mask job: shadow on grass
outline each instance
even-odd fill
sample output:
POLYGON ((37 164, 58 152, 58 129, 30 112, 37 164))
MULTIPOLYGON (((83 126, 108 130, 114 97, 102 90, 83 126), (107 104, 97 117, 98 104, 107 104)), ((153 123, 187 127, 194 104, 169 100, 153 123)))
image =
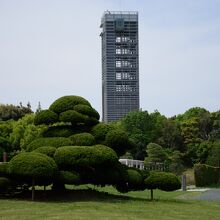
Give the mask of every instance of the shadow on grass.
MULTIPOLYGON (((50 202, 63 203, 68 202, 66 203, 73 202, 90 202, 88 201, 101 202, 112 203, 132 201, 147 202, 154 202, 183 203, 187 203, 187 201, 174 199, 155 199, 152 201, 146 196, 146 198, 142 198, 134 197, 126 195, 119 195, 111 194, 107 192, 101 192, 94 189, 77 189, 71 190, 69 189, 61 191, 55 191, 49 190, 45 191, 41 190, 36 190, 35 193, 35 202, 50 202)), ((18 193, 12 196, 8 196, 0 199, 22 200, 23 201, 31 201, 31 191, 29 190, 24 192, 18 193)))

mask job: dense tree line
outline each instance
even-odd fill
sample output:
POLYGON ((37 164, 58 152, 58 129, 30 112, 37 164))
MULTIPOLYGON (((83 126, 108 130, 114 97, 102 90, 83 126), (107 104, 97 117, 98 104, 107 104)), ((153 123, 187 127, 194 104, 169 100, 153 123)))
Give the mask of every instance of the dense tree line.
POLYGON ((183 114, 168 118, 162 115, 157 111, 150 113, 146 111, 138 111, 132 112, 125 116, 118 124, 120 126, 125 130, 136 145, 136 148, 130 152, 133 158, 138 159, 145 160, 148 162, 169 162, 174 168, 176 163, 186 167, 190 167, 197 163, 206 163, 211 165, 218 166, 220 157, 219 150, 220 152, 220 111, 210 112, 203 108, 195 107, 188 110, 183 114), (153 145, 150 143, 156 143, 153 145))

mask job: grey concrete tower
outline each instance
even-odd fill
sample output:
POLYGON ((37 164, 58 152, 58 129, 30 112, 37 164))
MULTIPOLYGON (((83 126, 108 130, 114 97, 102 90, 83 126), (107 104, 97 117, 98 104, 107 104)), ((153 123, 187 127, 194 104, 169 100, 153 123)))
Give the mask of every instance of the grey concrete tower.
POLYGON ((121 118, 129 112, 135 110, 139 110, 139 63, 138 40, 138 12, 121 12, 105 11, 101 21, 101 25, 102 31, 100 35, 102 39, 102 120, 105 122, 109 122, 117 120, 121 118))

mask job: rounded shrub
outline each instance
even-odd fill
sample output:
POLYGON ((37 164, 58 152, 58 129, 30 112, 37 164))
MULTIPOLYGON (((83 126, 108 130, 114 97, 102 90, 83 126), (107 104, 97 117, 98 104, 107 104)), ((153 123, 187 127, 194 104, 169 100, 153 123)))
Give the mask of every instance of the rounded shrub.
POLYGON ((57 171, 57 166, 54 160, 51 158, 43 154, 34 152, 28 152, 30 153, 25 152, 27 153, 21 153, 14 157, 13 157, 9 163, 9 174, 29 179, 35 178, 37 180, 50 179, 54 176, 57 171))
POLYGON ((77 112, 78 111, 72 110, 68 110, 66 111, 61 113, 59 119, 61 120, 59 121, 66 122, 71 122, 73 126, 74 125, 78 123, 85 123, 85 122, 87 118, 87 117, 82 114, 77 112))
POLYGON ((86 115, 90 117, 92 117, 98 120, 99 120, 100 116, 98 112, 93 108, 87 105, 77 104, 79 105, 74 106, 74 110, 82 114, 86 115))
POLYGON ((64 146, 57 149, 54 155, 55 160, 58 166, 63 169, 66 170, 74 168, 85 167, 95 167, 101 165, 109 164, 113 164, 117 162, 118 158, 115 152, 110 148, 106 146, 102 145, 96 145, 92 146, 64 146))
POLYGON ((104 143, 107 133, 109 132, 111 128, 110 127, 108 124, 100 123, 96 125, 92 128, 91 132, 92 134, 95 138, 97 143, 104 143))
POLYGON ((39 153, 44 154, 50 157, 53 157, 56 150, 56 148, 55 147, 47 146, 43 146, 45 147, 40 147, 34 150, 33 152, 35 152, 39 153))
POLYGON ((58 115, 54 112, 50 110, 43 110, 38 113, 36 115, 34 119, 34 124, 37 125, 44 124, 48 124, 46 125, 52 124, 58 121, 58 115))
POLYGON ((127 170, 128 176, 128 188, 131 190, 140 190, 142 186, 143 182, 143 180, 142 176, 137 170, 133 169, 129 169, 127 170))
POLYGON ((49 108, 50 110, 55 112, 55 113, 59 114, 66 111, 71 110, 73 110, 75 105, 81 104, 89 106, 91 106, 89 102, 85 99, 79 96, 64 96, 60 98, 59 98, 51 104, 49 108))
POLYGON ((72 142, 72 145, 77 146, 91 146, 95 144, 95 138, 89 133, 79 133, 81 134, 76 134, 69 137, 72 142))
POLYGON ((69 138, 59 137, 49 137, 47 138, 40 138, 36 139, 30 143, 27 147, 27 151, 32 151, 40 147, 49 146, 57 148, 63 146, 67 146, 71 145, 72 142, 71 141, 69 138))
POLYGON ((72 172, 68 171, 59 171, 58 175, 57 176, 56 181, 60 182, 58 183, 67 184, 79 184, 80 182, 80 177, 78 173, 71 171, 72 172))
POLYGON ((130 148, 130 145, 128 135, 123 131, 118 129, 116 130, 111 130, 107 133, 105 141, 107 146, 111 147, 116 153, 120 156, 124 154, 125 154, 126 150, 130 148))
POLYGON ((120 174, 120 178, 118 182, 115 186, 115 187, 119 192, 123 193, 127 193, 129 191, 128 182, 128 171, 127 173, 128 168, 127 166, 122 164, 119 161, 118 163, 118 169, 120 174))
POLYGON ((85 121, 85 125, 88 125, 86 126, 91 127, 99 123, 99 122, 96 118, 92 117, 86 116, 85 121))
POLYGON ((175 175, 171 173, 161 172, 151 172, 148 178, 147 177, 144 181, 146 188, 151 189, 159 189, 165 191, 171 191, 176 190, 180 188, 181 188, 181 183, 178 177, 175 175))
POLYGON ((73 130, 72 126, 51 126, 53 127, 49 127, 43 134, 44 137, 68 137, 74 134, 74 130, 73 130))
POLYGON ((9 179, 4 177, 0 177, 0 194, 2 194, 7 193, 7 192, 9 188, 10 183, 9 179))

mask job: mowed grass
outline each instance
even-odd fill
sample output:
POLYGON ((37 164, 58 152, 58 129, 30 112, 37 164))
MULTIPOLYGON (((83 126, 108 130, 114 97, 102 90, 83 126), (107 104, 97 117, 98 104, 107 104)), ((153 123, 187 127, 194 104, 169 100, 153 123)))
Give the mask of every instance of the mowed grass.
POLYGON ((172 192, 163 192, 156 190, 155 193, 155 201, 149 201, 149 193, 147 190, 142 192, 131 192, 127 194, 121 194, 116 191, 112 187, 98 188, 86 190, 87 186, 79 188, 75 188, 75 190, 70 190, 65 193, 51 196, 51 192, 47 190, 47 194, 41 191, 36 191, 36 201, 34 202, 30 201, 30 193, 20 198, 8 200, 9 199, 0 199, 0 219, 13 220, 11 219, 22 220, 29 219, 33 220, 38 219, 61 219, 65 220, 72 219, 91 219, 98 220, 113 219, 132 220, 136 219, 155 220, 176 220, 180 219, 207 220, 220 220, 220 203, 216 202, 195 201, 178 199, 179 197, 184 196, 192 197, 196 193, 180 192, 182 191, 172 192))

